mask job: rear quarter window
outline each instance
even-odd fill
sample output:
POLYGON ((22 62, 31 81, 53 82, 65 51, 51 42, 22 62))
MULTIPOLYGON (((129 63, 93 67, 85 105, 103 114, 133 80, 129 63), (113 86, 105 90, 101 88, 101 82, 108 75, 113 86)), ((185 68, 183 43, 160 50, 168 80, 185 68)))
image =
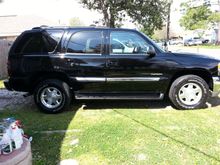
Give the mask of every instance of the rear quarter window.
POLYGON ((63 31, 61 30, 44 30, 40 32, 26 33, 24 33, 22 37, 20 39, 14 49, 14 53, 17 54, 47 54, 54 51, 59 44, 60 41, 63 34, 63 31))

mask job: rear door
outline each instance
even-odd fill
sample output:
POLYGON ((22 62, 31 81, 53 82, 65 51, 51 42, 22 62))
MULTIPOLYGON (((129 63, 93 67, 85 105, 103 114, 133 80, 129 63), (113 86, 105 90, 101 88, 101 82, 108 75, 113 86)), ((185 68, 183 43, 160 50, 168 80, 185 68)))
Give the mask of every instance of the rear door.
POLYGON ((78 90, 76 93, 83 93, 87 94, 92 93, 103 92, 105 84, 105 46, 104 41, 105 31, 101 29, 88 29, 90 30, 83 29, 78 30, 74 30, 69 32, 69 38, 66 43, 65 53, 63 57, 63 68, 68 75, 71 79, 74 87, 76 82, 78 90))

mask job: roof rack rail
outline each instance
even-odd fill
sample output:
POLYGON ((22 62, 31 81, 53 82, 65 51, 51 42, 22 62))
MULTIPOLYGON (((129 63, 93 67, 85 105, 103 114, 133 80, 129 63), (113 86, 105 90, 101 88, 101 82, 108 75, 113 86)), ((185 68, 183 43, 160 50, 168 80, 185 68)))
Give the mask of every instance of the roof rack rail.
POLYGON ((51 28, 70 28, 70 26, 52 26, 42 25, 38 27, 34 27, 31 29, 35 30, 33 29, 38 29, 51 28))
POLYGON ((48 28, 50 26, 44 25, 42 25, 38 27, 34 27, 32 28, 33 30, 36 29, 48 28))
POLYGON ((97 27, 96 24, 91 24, 90 27, 97 27))
POLYGON ((38 29, 51 28, 87 28, 85 27, 90 28, 109 28, 105 26, 97 26, 93 24, 89 25, 91 26, 52 26, 42 25, 38 27, 33 27, 32 30, 38 29))
POLYGON ((41 29, 41 27, 33 27, 32 30, 37 29, 41 29))

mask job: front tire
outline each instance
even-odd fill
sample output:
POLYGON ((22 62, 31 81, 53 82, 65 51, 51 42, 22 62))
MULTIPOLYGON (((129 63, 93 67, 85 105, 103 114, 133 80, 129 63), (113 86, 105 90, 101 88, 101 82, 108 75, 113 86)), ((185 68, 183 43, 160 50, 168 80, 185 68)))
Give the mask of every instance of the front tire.
POLYGON ((62 81, 54 79, 49 79, 40 83, 36 88, 34 94, 34 99, 36 104, 40 110, 46 113, 57 113, 61 112, 69 107, 71 100, 70 88, 69 88, 68 84, 62 81))
POLYGON ((170 88, 169 95, 169 97, 174 107, 178 109, 182 109, 186 110, 191 109, 197 109, 204 108, 207 100, 209 96, 209 88, 206 82, 201 77, 194 75, 188 75, 177 78, 174 82, 173 82, 170 88))

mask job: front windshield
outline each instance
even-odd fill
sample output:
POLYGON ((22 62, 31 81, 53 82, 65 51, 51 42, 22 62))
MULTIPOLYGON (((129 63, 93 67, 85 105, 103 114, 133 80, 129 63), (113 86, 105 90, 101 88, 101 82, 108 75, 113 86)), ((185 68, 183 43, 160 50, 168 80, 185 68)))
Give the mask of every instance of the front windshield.
POLYGON ((159 46, 150 38, 142 32, 140 33, 142 34, 150 41, 152 45, 158 49, 160 49, 158 50, 164 53, 167 52, 159 46))

